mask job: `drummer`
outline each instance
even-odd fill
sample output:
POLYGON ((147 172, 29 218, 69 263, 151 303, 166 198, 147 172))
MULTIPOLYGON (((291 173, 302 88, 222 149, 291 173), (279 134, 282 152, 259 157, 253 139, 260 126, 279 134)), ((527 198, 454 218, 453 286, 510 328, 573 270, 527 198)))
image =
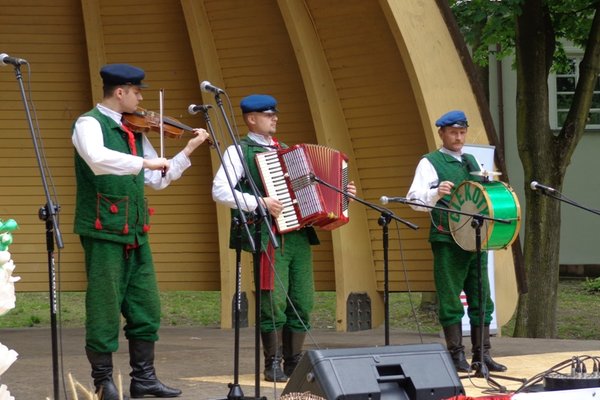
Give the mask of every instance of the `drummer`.
MULTIPOLYGON (((468 314, 471 326, 472 364, 480 361, 481 328, 483 331, 483 358, 488 370, 496 372, 506 371, 506 367, 494 361, 490 354, 489 328, 494 307, 490 294, 487 266, 487 253, 483 252, 481 261, 485 308, 483 325, 479 321, 478 272, 477 253, 463 250, 454 240, 449 230, 448 213, 424 207, 410 206, 417 211, 431 211, 431 222, 429 238, 433 252, 434 264, 434 278, 439 304, 438 317, 443 329, 447 347, 457 371, 468 372, 471 366, 466 359, 462 338, 462 320, 464 309, 460 296, 461 290, 466 293, 468 305, 468 314)), ((465 112, 458 110, 453 110, 442 115, 435 123, 442 143, 441 148, 423 156, 417 166, 414 179, 406 197, 416 202, 421 202, 425 205, 447 208, 453 188, 457 187, 463 181, 480 179, 469 172, 480 170, 479 164, 472 154, 462 153, 469 127, 465 112)))

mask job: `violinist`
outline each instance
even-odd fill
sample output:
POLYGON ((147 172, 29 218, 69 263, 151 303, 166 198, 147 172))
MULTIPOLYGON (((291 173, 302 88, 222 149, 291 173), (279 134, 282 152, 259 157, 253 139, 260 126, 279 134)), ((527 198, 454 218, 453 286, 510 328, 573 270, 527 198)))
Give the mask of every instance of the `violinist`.
POLYGON ((128 341, 131 371, 130 395, 134 398, 149 396, 160 397, 178 397, 182 390, 165 386, 156 376, 154 365, 154 351, 160 320, 160 300, 148 236, 150 226, 150 212, 144 196, 144 184, 159 190, 180 178, 184 170, 191 166, 190 154, 209 137, 204 129, 193 130, 194 135, 180 152, 169 160, 159 157, 144 133, 134 132, 122 123, 122 113, 133 113, 142 99, 144 73, 142 69, 126 64, 110 64, 101 68, 100 73, 103 83, 103 100, 90 111, 80 116, 74 123, 72 141, 75 148, 75 167, 77 188, 74 230, 79 236, 84 250, 88 284, 86 295, 86 354, 90 363, 96 392, 102 391, 104 400, 119 400, 119 393, 113 381, 112 353, 117 351, 121 317, 125 319, 124 334, 128 341))

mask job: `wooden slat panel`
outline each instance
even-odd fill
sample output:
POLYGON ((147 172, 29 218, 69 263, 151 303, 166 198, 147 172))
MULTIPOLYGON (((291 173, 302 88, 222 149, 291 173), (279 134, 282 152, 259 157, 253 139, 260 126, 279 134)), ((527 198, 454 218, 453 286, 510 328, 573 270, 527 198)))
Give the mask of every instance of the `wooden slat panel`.
MULTIPOLYGON (((98 98, 92 100, 90 94, 90 78, 100 81, 98 71, 88 71, 86 43, 81 6, 79 0, 59 0, 47 5, 25 0, 3 8, 0 17, 0 42, 6 44, 2 51, 28 59, 32 69, 31 86, 49 169, 53 175, 61 211, 62 232, 66 248, 62 252, 63 268, 70 271, 68 287, 81 289, 85 283, 72 281, 84 279, 81 247, 78 239, 72 232, 75 190, 72 146, 70 140, 72 123, 77 116, 91 108, 98 98)), ((100 1, 101 30, 91 31, 90 41, 95 42, 100 39, 105 42, 107 62, 129 62, 145 68, 153 89, 144 93, 146 109, 157 109, 157 88, 165 87, 167 104, 164 110, 190 126, 200 126, 204 123, 186 114, 187 105, 199 99, 199 87, 195 74, 195 67, 189 56, 189 46, 181 9, 172 1, 153 1, 142 6, 136 1, 100 1), (122 23, 125 15, 131 15, 131 9, 137 9, 135 26, 122 23)), ((197 283, 194 279, 204 279, 199 272, 207 268, 212 275, 218 272, 218 254, 214 253, 216 224, 210 190, 212 175, 209 162, 209 147, 197 149, 192 158, 193 166, 182 179, 163 191, 148 191, 149 202, 158 212, 152 220, 152 242, 156 250, 157 270, 169 266, 175 275, 162 274, 170 281, 182 279, 182 285, 170 284, 169 287, 194 287, 207 286, 218 289, 214 276, 205 283, 197 283), (184 278, 179 271, 193 271, 194 267, 199 273, 184 278)), ((11 251, 17 265, 17 272, 22 278, 17 290, 45 290, 34 282, 47 280, 43 226, 36 213, 45 202, 40 176, 17 87, 10 74, 0 74, 0 118, 3 122, 3 149, 7 168, 0 180, 3 190, 0 194, 0 218, 15 218, 22 228, 15 233, 11 251)), ((166 156, 172 156, 184 145, 188 138, 166 142, 166 156)), ((151 141, 158 142, 157 134, 151 141)))
MULTIPOLYGON (((3 45, 3 52, 29 60, 29 66, 22 67, 24 85, 32 89, 26 93, 36 111, 32 116, 37 116, 34 126, 38 126, 41 137, 37 144, 43 145, 50 171, 56 166, 63 166, 62 170, 56 171, 55 190, 58 194, 66 187, 69 197, 75 193, 67 188, 73 186, 72 149, 69 132, 74 118, 90 105, 84 35, 81 19, 81 9, 78 0, 58 0, 48 4, 24 0, 2 7, 0 18, 0 41, 3 45)), ((38 209, 46 203, 32 141, 18 87, 10 73, 2 73, 0 77, 0 116, 3 128, 3 157, 7 167, 1 178, 0 205, 0 219, 15 218, 21 227, 13 234, 14 242, 10 249, 17 268, 14 273, 22 278, 16 286, 17 290, 48 290, 48 271, 45 238, 45 223, 38 218, 38 209)), ((63 236, 69 257, 77 258, 75 272, 68 275, 67 279, 78 281, 79 287, 84 278, 78 240, 70 233, 70 229, 65 229, 63 236)))
MULTIPOLYGON (((357 0, 340 3, 325 3, 317 0, 307 1, 329 63, 332 76, 336 84, 352 141, 354 153, 364 198, 377 204, 382 195, 404 196, 411 182, 415 167, 421 155, 427 152, 426 144, 408 76, 393 38, 385 23, 385 19, 377 3, 357 0), (365 20, 383 22, 365 24, 365 20)), ((382 287, 383 252, 381 238, 381 228, 377 223, 378 213, 369 213, 369 227, 374 260, 378 275, 378 287, 382 287)), ((420 239, 407 242, 406 238, 414 235, 413 230, 403 229, 403 254, 406 259, 431 259, 431 252, 423 235, 419 235, 420 239)), ((390 243, 390 261, 401 260, 393 238, 390 243)), ((390 262, 390 271, 397 271, 399 264, 390 262)), ((430 272, 426 275, 431 283, 432 278, 430 272)), ((398 276, 399 281, 404 281, 404 276, 398 276)))

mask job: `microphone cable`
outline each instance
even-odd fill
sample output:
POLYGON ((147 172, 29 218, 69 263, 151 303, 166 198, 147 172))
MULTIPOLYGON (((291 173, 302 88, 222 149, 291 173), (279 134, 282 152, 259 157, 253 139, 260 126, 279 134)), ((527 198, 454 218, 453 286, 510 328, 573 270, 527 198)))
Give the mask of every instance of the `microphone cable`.
MULTIPOLYGON (((395 225, 398 238, 398 243, 400 256, 401 266, 402 266, 401 270, 404 276, 407 288, 408 298, 410 306, 411 313, 415 322, 420 342, 422 344, 424 343, 422 330, 421 329, 421 322, 417 313, 415 305, 413 299, 413 293, 411 287, 404 255, 404 250, 402 245, 400 224, 395 220, 395 225)), ((389 295, 388 300, 389 302, 389 295)))

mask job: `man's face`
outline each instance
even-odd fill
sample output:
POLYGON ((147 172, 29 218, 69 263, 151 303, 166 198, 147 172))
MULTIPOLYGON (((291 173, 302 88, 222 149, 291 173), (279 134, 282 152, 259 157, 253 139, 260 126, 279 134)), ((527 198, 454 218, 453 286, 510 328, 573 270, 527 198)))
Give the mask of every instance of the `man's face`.
POLYGON ((137 108, 140 102, 143 98, 141 89, 139 87, 130 85, 128 86, 123 86, 118 88, 115 93, 119 99, 122 111, 122 112, 133 113, 137 108))
POLYGON ((460 127, 456 127, 446 126, 448 127, 443 127, 438 130, 441 139, 444 147, 449 150, 456 152, 460 152, 465 143, 467 132, 467 128, 460 127))
POLYGON ((254 132, 266 136, 271 136, 275 134, 277 125, 278 118, 277 113, 258 112, 254 112, 249 115, 250 129, 254 132))

